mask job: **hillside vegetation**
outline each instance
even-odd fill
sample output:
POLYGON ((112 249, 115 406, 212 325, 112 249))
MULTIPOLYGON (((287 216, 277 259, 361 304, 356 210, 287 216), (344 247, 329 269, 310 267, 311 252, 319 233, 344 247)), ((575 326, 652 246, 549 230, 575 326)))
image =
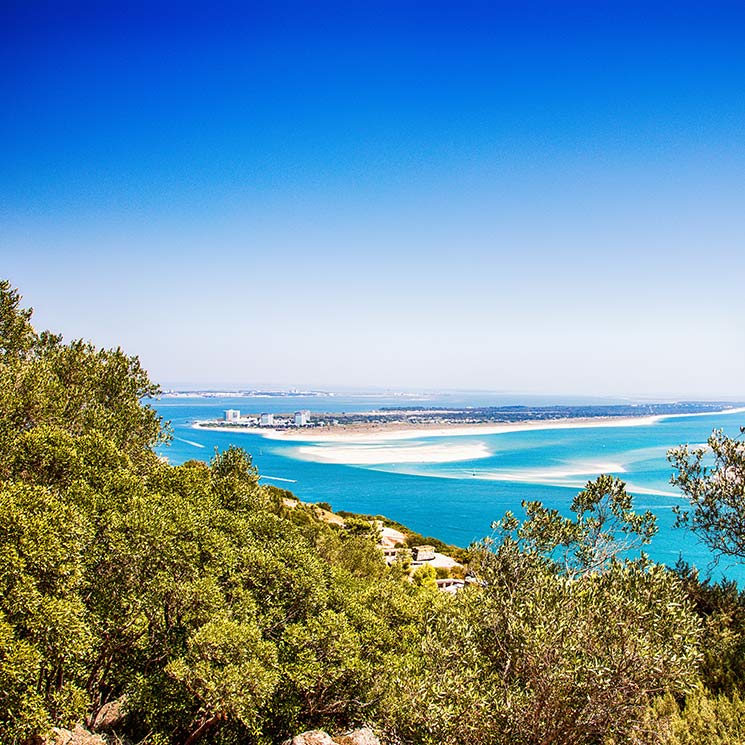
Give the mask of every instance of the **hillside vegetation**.
MULTIPOLYGON (((169 434, 146 400, 159 392, 134 356, 35 331, 16 291, 3 281, 0 292, 0 743, 41 742, 55 726, 102 727, 109 742, 191 745, 195 743, 275 743, 314 726, 331 731, 368 723, 390 744, 457 744, 732 743, 745 741, 744 672, 745 600, 734 585, 702 583, 686 566, 671 570, 640 558, 620 559, 652 538, 654 516, 636 514, 621 481, 603 476, 576 497, 571 520, 531 502, 522 521, 509 514, 495 524, 495 534, 464 554, 474 581, 454 596, 437 592, 429 582, 412 582, 398 561, 388 567, 363 521, 323 521, 314 507, 288 503, 287 492, 261 485, 249 455, 235 447, 215 454, 209 464, 193 461, 175 467, 156 456, 153 448, 169 434), (116 702, 117 717, 101 717, 116 702)), ((728 497, 742 499, 742 464, 735 449, 713 475, 724 473, 728 497)), ((715 481, 680 452, 676 462, 685 492, 715 481)))

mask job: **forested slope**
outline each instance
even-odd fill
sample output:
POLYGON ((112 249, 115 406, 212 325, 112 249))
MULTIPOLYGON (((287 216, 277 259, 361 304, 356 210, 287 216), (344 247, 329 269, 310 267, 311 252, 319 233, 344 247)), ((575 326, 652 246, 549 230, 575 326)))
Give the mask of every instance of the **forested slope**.
POLYGON ((121 714, 104 735, 113 743, 274 743, 313 726, 333 731, 368 723, 389 743, 634 743, 742 742, 745 735, 742 701, 745 603, 734 585, 709 586, 683 567, 675 571, 639 559, 619 560, 616 552, 642 545, 655 532, 652 515, 636 515, 621 482, 604 476, 576 497, 571 521, 532 503, 522 524, 509 515, 495 525, 495 534, 468 552, 473 582, 453 597, 410 581, 400 565, 387 566, 369 534, 317 520, 313 508, 288 506, 281 490, 260 485, 249 455, 235 448, 216 454, 209 464, 193 461, 174 467, 156 456, 152 447, 168 434, 146 400, 158 393, 135 357, 35 331, 16 291, 6 282, 0 283, 0 743, 21 743, 79 721, 93 727, 103 706, 117 701, 121 714))

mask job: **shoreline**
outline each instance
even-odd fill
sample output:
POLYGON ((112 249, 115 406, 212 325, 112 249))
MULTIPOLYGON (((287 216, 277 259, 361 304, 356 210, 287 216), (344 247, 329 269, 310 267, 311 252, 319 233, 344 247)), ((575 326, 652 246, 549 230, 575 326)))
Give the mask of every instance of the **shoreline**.
POLYGON ((440 423, 429 426, 421 423, 409 424, 402 422, 381 424, 377 423, 334 425, 303 430, 299 429, 281 430, 269 427, 244 427, 213 425, 206 425, 196 422, 191 425, 193 429, 258 435, 268 439, 301 442, 348 442, 371 443, 384 441, 426 438, 488 435, 537 430, 648 426, 669 418, 722 415, 745 413, 745 407, 712 412, 698 412, 692 413, 612 417, 569 417, 561 419, 520 421, 516 422, 444 425, 440 423))

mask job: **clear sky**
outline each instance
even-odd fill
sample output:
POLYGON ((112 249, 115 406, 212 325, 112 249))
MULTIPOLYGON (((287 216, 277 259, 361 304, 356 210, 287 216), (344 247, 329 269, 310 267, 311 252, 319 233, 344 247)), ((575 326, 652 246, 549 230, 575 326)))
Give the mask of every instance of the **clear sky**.
POLYGON ((0 18, 0 270, 36 309, 36 325, 138 354, 155 379, 164 383, 441 388, 648 396, 745 397, 745 6, 740 2, 477 2, 214 3, 141 3, 103 13, 102 4, 6 2, 0 18))

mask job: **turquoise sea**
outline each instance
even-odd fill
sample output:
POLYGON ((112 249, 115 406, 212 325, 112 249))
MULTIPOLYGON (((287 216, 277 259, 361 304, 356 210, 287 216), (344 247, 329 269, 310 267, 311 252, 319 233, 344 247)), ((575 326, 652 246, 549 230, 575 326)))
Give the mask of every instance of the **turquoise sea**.
MULTIPOLYGON (((613 426, 519 431, 496 434, 426 437, 350 443, 269 439, 257 434, 194 429, 194 421, 221 418, 225 409, 236 408, 244 413, 265 411, 280 413, 304 409, 328 412, 364 411, 383 406, 422 405, 426 406, 507 405, 517 402, 506 397, 465 395, 425 396, 415 400, 391 396, 280 397, 264 398, 163 398, 153 403, 160 415, 173 426, 173 442, 158 451, 175 464, 191 459, 209 460, 216 450, 235 444, 249 451, 265 482, 289 489, 304 501, 327 501, 336 509, 385 515, 425 534, 462 546, 490 534, 490 523, 509 509, 521 515, 521 500, 539 500, 564 512, 585 483, 602 472, 614 473, 626 481, 638 510, 651 509, 657 516, 660 531, 647 551, 654 560, 673 565, 679 557, 718 578, 723 575, 745 581, 745 569, 723 561, 713 569, 712 557, 690 532, 673 528, 672 507, 682 500, 670 481, 671 472, 666 452, 679 444, 702 444, 716 427, 735 437, 745 420, 745 413, 671 417, 639 426, 613 426), (429 462, 413 462, 424 456, 429 462)), ((588 401, 535 399, 519 401, 533 406, 543 403, 581 404, 588 401)))

